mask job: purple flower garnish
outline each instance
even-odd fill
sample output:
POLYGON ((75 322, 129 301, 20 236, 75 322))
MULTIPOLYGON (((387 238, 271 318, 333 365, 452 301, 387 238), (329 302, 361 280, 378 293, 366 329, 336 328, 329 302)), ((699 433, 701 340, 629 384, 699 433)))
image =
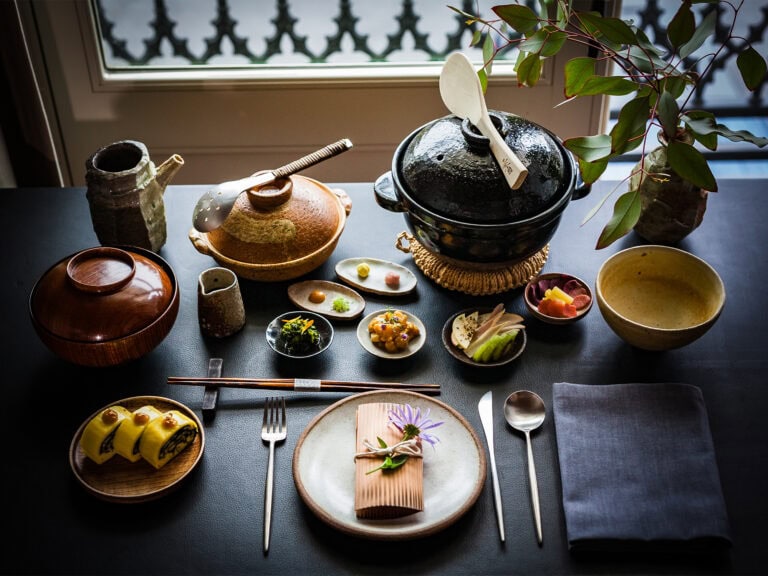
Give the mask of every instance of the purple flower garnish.
POLYGON ((430 408, 426 410, 423 415, 420 408, 414 409, 410 404, 404 404, 395 407, 389 411, 389 418, 391 423, 403 433, 403 440, 418 437, 433 446, 440 440, 432 434, 425 432, 442 425, 443 421, 435 422, 429 419, 430 408))

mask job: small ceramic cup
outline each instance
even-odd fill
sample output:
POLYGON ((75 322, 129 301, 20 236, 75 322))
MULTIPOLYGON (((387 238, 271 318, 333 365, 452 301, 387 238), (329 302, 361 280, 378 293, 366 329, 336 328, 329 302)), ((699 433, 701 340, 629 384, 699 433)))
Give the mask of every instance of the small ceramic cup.
POLYGON ((233 271, 222 267, 214 267, 203 271, 199 276, 198 289, 198 318, 201 331, 204 335, 219 338, 227 337, 241 330, 245 324, 245 311, 237 277, 233 271))

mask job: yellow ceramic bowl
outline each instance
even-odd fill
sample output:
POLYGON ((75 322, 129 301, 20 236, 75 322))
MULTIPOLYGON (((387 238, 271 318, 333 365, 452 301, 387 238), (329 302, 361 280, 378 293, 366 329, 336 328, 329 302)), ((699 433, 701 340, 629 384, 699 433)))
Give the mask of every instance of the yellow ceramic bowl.
POLYGON ((615 333, 631 345, 641 349, 658 351, 682 347, 696 340, 710 329, 721 313, 726 300, 724 284, 716 271, 700 258, 682 250, 665 246, 649 245, 630 248, 614 254, 605 261, 599 270, 595 284, 596 299, 603 317, 615 333))

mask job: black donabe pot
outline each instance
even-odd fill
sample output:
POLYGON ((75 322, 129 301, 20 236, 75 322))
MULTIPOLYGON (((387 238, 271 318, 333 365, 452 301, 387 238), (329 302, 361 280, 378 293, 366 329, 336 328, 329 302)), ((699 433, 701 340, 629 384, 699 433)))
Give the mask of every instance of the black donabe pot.
POLYGON ((428 251, 462 261, 489 263, 516 262, 526 259, 544 248, 555 233, 563 211, 571 200, 584 197, 591 189, 581 181, 575 159, 555 135, 539 125, 514 115, 492 110, 490 114, 494 125, 530 172, 518 191, 510 188, 489 149, 489 140, 480 134, 472 124, 455 116, 439 118, 413 131, 396 149, 391 170, 378 178, 373 186, 377 203, 388 211, 404 213, 407 225, 414 236, 428 251))

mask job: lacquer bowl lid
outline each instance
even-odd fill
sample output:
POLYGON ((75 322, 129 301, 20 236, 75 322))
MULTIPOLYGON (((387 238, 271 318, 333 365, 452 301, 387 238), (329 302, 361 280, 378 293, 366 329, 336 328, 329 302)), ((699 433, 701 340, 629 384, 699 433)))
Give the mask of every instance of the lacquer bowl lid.
POLYGON ((125 337, 143 330, 163 315, 171 305, 177 293, 176 283, 167 264, 154 254, 136 247, 109 247, 103 246, 83 250, 54 264, 39 280, 30 297, 30 310, 34 321, 42 328, 61 339, 86 343, 102 343, 125 337))

